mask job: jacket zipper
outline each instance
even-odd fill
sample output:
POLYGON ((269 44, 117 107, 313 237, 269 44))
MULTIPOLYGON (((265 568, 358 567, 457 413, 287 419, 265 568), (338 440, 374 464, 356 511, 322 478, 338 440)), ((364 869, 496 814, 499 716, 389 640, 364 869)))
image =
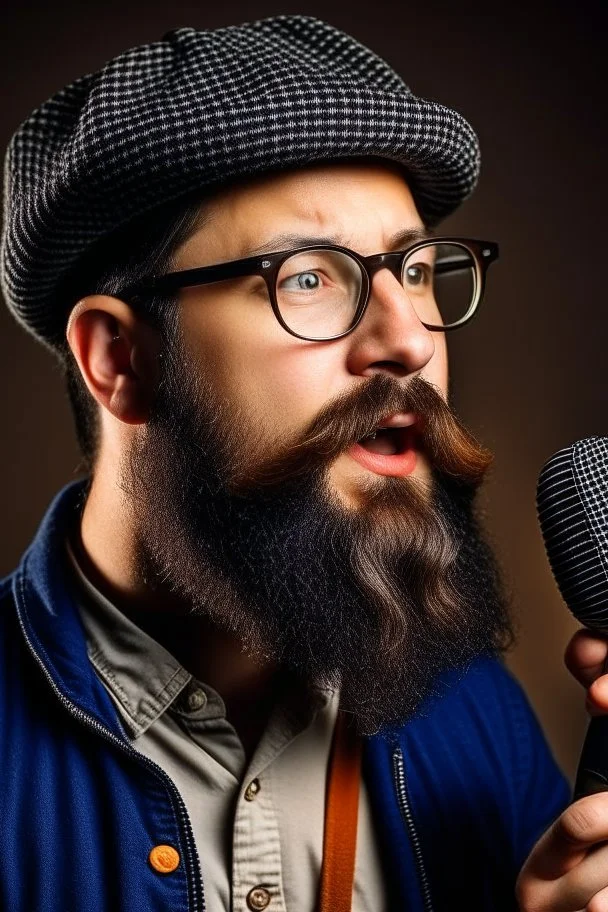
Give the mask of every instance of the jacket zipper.
POLYGON ((392 756, 396 789, 400 811, 411 841, 421 888, 425 912, 432 912, 432 905, 430 887, 426 872, 419 838, 417 833, 409 799, 406 782, 404 758, 401 748, 396 747, 392 756))
POLYGON ((74 704, 61 692, 34 648, 18 611, 21 628, 28 647, 62 705, 69 711, 72 716, 148 769, 168 788, 178 812, 177 816, 185 831, 186 863, 186 873, 191 895, 193 901, 192 912, 205 912, 205 903, 204 890, 199 861, 191 825, 186 807, 182 797, 174 783, 160 766, 134 749, 74 704))

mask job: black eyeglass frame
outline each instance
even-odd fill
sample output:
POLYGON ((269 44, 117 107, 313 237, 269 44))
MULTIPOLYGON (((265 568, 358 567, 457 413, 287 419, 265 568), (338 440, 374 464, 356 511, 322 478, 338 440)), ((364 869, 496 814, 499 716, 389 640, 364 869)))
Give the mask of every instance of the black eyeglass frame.
MULTIPOLYGON (((400 251, 363 256, 348 248, 337 245, 317 244, 211 265, 173 272, 161 276, 145 279, 118 292, 117 296, 126 300, 143 297, 153 293, 169 294, 183 288, 200 286, 230 279, 258 275, 265 280, 272 309, 277 320, 288 333, 306 341, 330 341, 344 337, 353 331, 362 320, 369 301, 372 278, 380 269, 387 268, 402 285, 403 266, 406 259, 418 250, 439 244, 448 244, 461 247, 471 253, 476 266, 475 273, 475 285, 472 303, 463 317, 454 323, 439 326, 422 322, 429 331, 450 331, 460 328, 470 321, 477 311, 485 290, 487 268, 500 256, 497 242, 475 239, 443 236, 424 239, 400 251), (357 305, 352 323, 347 330, 329 337, 314 337, 304 336, 291 329, 285 322, 280 311, 276 295, 276 284, 279 272, 285 261, 295 255, 314 250, 329 250, 345 254, 358 263, 361 272, 362 284, 357 305)), ((449 263, 444 266, 443 271, 450 271, 449 263)), ((441 271, 441 264, 437 264, 435 268, 441 271)))

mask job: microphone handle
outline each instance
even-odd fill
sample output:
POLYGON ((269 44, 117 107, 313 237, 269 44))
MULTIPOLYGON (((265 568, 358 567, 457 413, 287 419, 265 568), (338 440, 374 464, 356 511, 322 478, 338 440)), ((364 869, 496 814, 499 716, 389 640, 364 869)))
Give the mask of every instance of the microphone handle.
POLYGON ((583 748, 575 782, 574 797, 575 801, 586 795, 608 790, 608 716, 600 716, 592 719, 589 725, 583 748))
MULTIPOLYGON (((574 795, 574 801, 586 795, 604 791, 608 791, 608 715, 602 715, 591 719, 582 750, 575 782, 574 795)), ((608 656, 604 663, 603 674, 608 673, 608 656)))

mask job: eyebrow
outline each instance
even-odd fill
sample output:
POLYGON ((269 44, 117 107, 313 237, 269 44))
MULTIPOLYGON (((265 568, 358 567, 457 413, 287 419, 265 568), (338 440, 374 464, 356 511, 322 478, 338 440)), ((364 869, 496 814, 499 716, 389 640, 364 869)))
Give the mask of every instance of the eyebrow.
MULTIPOLYGON (((304 246, 323 245, 331 245, 346 246, 342 237, 338 236, 315 236, 290 233, 282 233, 273 236, 258 247, 249 248, 243 252, 242 256, 246 257, 260 255, 266 253, 272 253, 304 246)), ((388 252, 401 249, 418 241, 429 239, 433 235, 429 230, 423 227, 401 229, 389 238, 387 249, 380 252, 388 252)))

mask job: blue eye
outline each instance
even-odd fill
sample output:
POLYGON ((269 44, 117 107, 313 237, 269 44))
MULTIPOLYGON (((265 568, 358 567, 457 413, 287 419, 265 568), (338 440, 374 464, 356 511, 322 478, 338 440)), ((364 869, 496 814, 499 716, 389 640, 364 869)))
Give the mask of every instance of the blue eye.
POLYGON ((320 278, 315 272, 301 272, 282 281, 281 285, 284 289, 291 290, 304 290, 309 291, 318 289, 320 286, 320 278), (296 283, 296 287, 294 287, 294 282, 296 283))

